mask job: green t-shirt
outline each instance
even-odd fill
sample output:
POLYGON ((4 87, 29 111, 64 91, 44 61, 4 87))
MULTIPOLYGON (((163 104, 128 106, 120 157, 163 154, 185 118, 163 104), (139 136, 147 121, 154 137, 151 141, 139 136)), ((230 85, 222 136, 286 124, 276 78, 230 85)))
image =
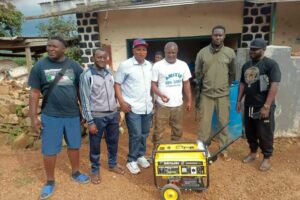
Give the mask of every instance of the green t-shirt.
POLYGON ((57 73, 62 69, 64 65, 69 65, 64 75, 58 82, 54 87, 51 93, 48 98, 47 105, 43 108, 42 113, 50 116, 59 117, 72 117, 79 116, 80 114, 78 102, 78 98, 77 93, 79 86, 80 75, 83 71, 79 64, 72 60, 67 58, 62 62, 58 62, 51 60, 47 56, 47 58, 41 60, 35 64, 30 73, 28 81, 28 85, 32 88, 40 90, 43 95, 44 96, 48 90, 51 81, 53 81, 57 73))

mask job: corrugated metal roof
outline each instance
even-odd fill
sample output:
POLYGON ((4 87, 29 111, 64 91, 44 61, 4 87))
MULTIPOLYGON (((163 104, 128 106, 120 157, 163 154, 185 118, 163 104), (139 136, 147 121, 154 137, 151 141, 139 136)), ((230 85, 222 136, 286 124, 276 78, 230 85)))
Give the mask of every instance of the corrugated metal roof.
POLYGON ((138 9, 151 8, 158 7, 175 6, 192 4, 205 3, 236 2, 240 2, 244 0, 55 0, 57 1, 46 2, 40 4, 45 13, 41 15, 37 16, 29 16, 24 19, 34 19, 45 18, 55 16, 59 16, 69 14, 89 12, 98 12, 110 10, 138 9))

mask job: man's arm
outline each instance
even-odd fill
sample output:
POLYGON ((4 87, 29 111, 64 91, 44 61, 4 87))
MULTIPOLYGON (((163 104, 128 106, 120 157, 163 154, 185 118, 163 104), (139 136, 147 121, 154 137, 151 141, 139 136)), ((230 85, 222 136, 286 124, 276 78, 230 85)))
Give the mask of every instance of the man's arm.
POLYGON ((38 111, 39 100, 40 94, 40 90, 31 88, 33 89, 30 90, 29 101, 29 114, 31 121, 32 132, 39 133, 41 128, 41 123, 39 119, 38 118, 37 109, 38 111))
POLYGON ((79 92, 80 96, 79 97, 82 108, 82 115, 84 119, 89 123, 87 124, 94 124, 93 118, 91 112, 91 108, 89 99, 90 95, 90 82, 89 77, 86 76, 86 73, 83 73, 80 77, 79 92))
POLYGON ((201 80, 203 76, 203 71, 202 66, 203 68, 203 63, 202 58, 200 53, 200 51, 197 55, 195 63, 195 77, 197 80, 201 80))
POLYGON ((239 87, 237 101, 236 106, 236 110, 239 114, 241 111, 241 101, 244 95, 244 91, 245 85, 243 82, 240 82, 239 87))
POLYGON ((183 88, 185 95, 187 99, 186 108, 187 111, 190 111, 191 109, 192 100, 191 89, 189 80, 185 81, 183 81, 183 88))
POLYGON ((121 86, 119 83, 115 83, 114 87, 116 96, 120 105, 122 111, 126 113, 130 112, 131 110, 131 106, 126 102, 125 101, 122 95, 121 86))
POLYGON ((236 57, 234 51, 233 53, 233 57, 229 65, 229 84, 233 83, 236 79, 236 66, 235 59, 236 57))
POLYGON ((169 100, 169 98, 160 92, 158 88, 158 83, 154 81, 152 81, 151 84, 151 88, 152 92, 161 98, 164 103, 167 103, 169 100))
POLYGON ((270 86, 270 88, 268 92, 267 98, 264 105, 261 110, 261 118, 268 118, 269 116, 270 107, 275 98, 275 96, 276 96, 278 92, 279 84, 278 82, 272 82, 270 86))

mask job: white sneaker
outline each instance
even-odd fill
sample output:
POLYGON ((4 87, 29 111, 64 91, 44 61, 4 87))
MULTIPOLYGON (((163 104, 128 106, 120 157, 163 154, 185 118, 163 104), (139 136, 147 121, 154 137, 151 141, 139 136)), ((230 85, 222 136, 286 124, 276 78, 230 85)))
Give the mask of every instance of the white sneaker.
POLYGON ((137 162, 133 161, 132 162, 128 162, 126 165, 126 166, 131 173, 134 174, 138 174, 140 171, 139 166, 138 168, 137 162))
POLYGON ((146 168, 150 167, 150 164, 144 156, 140 157, 137 159, 137 162, 141 167, 146 168))

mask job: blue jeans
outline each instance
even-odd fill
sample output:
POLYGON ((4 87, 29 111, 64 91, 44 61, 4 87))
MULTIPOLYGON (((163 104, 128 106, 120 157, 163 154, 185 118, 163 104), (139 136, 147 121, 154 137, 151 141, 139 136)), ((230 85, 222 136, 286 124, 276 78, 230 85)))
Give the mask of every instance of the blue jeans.
POLYGON ((119 114, 117 111, 117 113, 104 117, 98 118, 94 118, 94 121, 96 125, 98 130, 98 134, 89 134, 90 154, 91 169, 91 173, 94 174, 99 173, 99 168, 100 164, 99 162, 100 158, 101 140, 104 132, 105 134, 105 138, 107 146, 108 154, 108 162, 109 168, 112 168, 116 166, 117 162, 118 140, 119 142, 119 114))
POLYGON ((128 158, 127 162, 130 162, 135 161, 140 157, 145 155, 146 149, 146 141, 149 134, 152 121, 152 114, 136 114, 132 112, 128 112, 130 113, 126 113, 125 117, 128 130, 129 134, 129 151, 128 158))

